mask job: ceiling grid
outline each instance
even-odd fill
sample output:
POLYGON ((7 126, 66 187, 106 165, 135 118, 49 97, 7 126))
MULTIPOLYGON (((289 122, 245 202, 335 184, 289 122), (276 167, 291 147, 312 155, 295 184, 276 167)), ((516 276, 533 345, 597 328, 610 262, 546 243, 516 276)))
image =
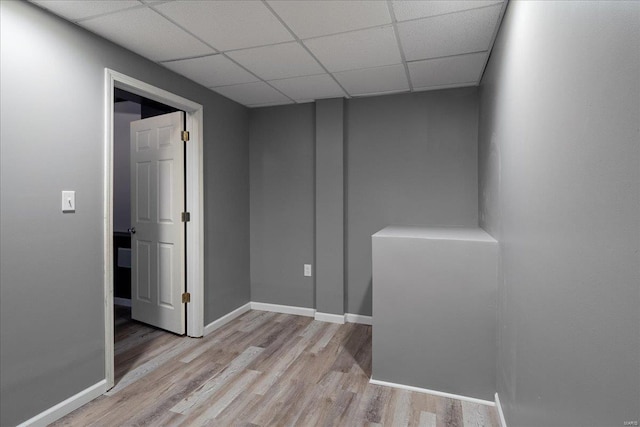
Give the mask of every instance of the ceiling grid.
POLYGON ((162 65, 216 92, 249 107, 310 102, 320 98, 365 96, 479 85, 507 4, 507 0, 332 0, 241 0, 227 1, 205 0, 30 0, 35 4, 162 65))

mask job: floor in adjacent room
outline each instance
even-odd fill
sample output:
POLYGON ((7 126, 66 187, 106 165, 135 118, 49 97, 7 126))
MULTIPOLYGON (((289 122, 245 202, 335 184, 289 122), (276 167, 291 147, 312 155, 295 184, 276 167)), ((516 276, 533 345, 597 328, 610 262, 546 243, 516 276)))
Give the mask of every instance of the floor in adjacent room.
POLYGON ((293 425, 298 426, 332 425, 343 426, 378 425, 393 426, 476 426, 499 427, 495 408, 421 393, 368 384, 371 371, 371 326, 356 324, 340 325, 316 321, 312 318, 252 310, 202 339, 180 337, 131 320, 128 308, 116 307, 115 387, 105 394, 61 419, 54 425, 102 426, 143 425, 162 426, 166 425, 265 426, 293 425))

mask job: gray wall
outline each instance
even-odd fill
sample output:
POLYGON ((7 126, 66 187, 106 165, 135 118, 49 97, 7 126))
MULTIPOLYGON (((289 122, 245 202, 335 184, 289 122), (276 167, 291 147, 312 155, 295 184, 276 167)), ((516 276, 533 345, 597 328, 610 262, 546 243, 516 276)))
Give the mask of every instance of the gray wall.
POLYGON ((480 213, 482 226, 500 242, 501 274, 499 293, 499 337, 497 386, 508 426, 617 426, 640 418, 640 216, 640 2, 510 2, 481 87, 480 146, 480 213))
POLYGON ((314 277, 303 277, 303 264, 314 264, 314 220, 315 198, 314 192, 315 108, 313 103, 297 105, 252 109, 250 115, 250 183, 251 251, 251 297, 253 301, 314 308, 314 277))
POLYGON ((1 179, 0 212, 0 394, 0 425, 14 425, 43 411, 103 379, 104 371, 102 183, 104 119, 104 68, 108 67, 180 95, 204 105, 206 237, 206 319, 211 320, 249 300, 248 110, 136 55, 24 2, 2 1, 0 5, 0 73, 2 125, 0 131, 1 179), (77 211, 73 214, 61 214, 60 191, 64 189, 77 190, 77 211))
POLYGON ((468 226, 477 226, 477 133, 478 101, 476 88, 460 89, 348 100, 345 119, 346 145, 346 225, 347 312, 371 316, 371 235, 389 225, 468 226))
MULTIPOLYGON (((348 100, 344 102, 345 240, 346 312, 371 316, 371 234, 391 224, 445 226, 477 226, 477 142, 478 96, 476 88, 459 89, 348 100)), ((302 277, 302 263, 313 263, 315 242, 314 237, 314 190, 314 163, 315 117, 313 104, 251 109, 250 123, 251 159, 251 300, 279 304, 314 307, 313 279, 302 277)), ((322 211, 330 211, 330 207, 323 204, 322 211)), ((335 311, 332 306, 322 310, 335 311)))
POLYGON ((130 122, 141 119, 141 105, 130 101, 123 101, 114 104, 114 111, 113 120, 114 124, 113 137, 114 144, 113 151, 113 166, 114 170, 113 183, 113 228, 114 232, 127 232, 131 222, 130 201, 130 122))

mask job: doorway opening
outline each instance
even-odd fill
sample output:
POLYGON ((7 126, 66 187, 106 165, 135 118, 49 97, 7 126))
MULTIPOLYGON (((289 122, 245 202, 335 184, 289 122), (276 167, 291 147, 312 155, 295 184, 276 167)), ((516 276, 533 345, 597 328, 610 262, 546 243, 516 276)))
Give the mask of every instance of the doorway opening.
MULTIPOLYGON (((130 312, 132 303, 131 272, 140 259, 157 259, 171 256, 171 245, 164 242, 152 242, 138 233, 131 239, 136 230, 132 224, 131 207, 139 208, 140 203, 134 203, 136 195, 142 187, 151 189, 169 185, 174 189, 167 191, 159 191, 141 204, 147 206, 173 206, 179 209, 168 216, 165 208, 157 225, 162 228, 171 222, 181 233, 181 241, 175 246, 179 256, 181 275, 174 282, 180 282, 182 291, 191 298, 187 305, 181 300, 166 301, 166 295, 155 295, 147 299, 157 301, 160 311, 169 308, 157 316, 158 322, 163 322, 175 307, 182 317, 182 332, 191 337, 202 337, 204 329, 203 267, 204 251, 202 234, 203 228, 202 143, 203 114, 201 105, 166 91, 106 68, 105 83, 104 245, 105 328, 105 373, 108 389, 112 388, 115 382, 114 357, 115 324, 125 325, 141 334, 148 333, 141 324, 131 328, 130 312), (187 130, 189 138, 183 149, 181 145, 174 163, 181 167, 172 167, 164 156, 145 172, 144 167, 152 163, 137 159, 144 166, 130 169, 131 157, 122 155, 127 152, 135 157, 140 150, 131 150, 120 141, 124 132, 126 142, 129 143, 128 121, 139 127, 130 135, 144 135, 149 123, 157 127, 150 134, 162 139, 170 127, 173 133, 169 140, 186 137, 181 130, 187 130), (178 194, 179 202, 165 203, 166 194, 178 194), (132 239, 135 243, 134 253, 141 248, 142 258, 138 256, 132 261, 132 239), (160 180, 158 185, 146 183, 146 177, 160 180), (139 169, 145 173, 132 176, 127 171, 139 169), (190 221, 183 223, 179 218, 182 211, 190 221), (132 184, 142 176, 143 185, 132 184), (172 126, 163 125, 168 118, 172 121, 172 126), (186 171, 182 176, 172 171, 186 171), (153 248, 145 255, 144 248, 153 248), (114 301, 118 307, 114 315, 114 301)), ((176 278, 174 270, 146 266, 145 271, 166 270, 163 277, 146 278, 146 289, 162 291, 160 283, 168 277, 176 278)), ((146 141, 138 140, 136 147, 144 147, 146 141)), ((152 144, 163 146, 163 142, 159 140, 152 144)), ((145 275, 136 274, 134 281, 139 279, 145 275)), ((135 295, 141 296, 139 287, 135 295)), ((138 303, 146 298, 143 294, 138 303)), ((139 223, 141 229, 146 225, 139 223)))

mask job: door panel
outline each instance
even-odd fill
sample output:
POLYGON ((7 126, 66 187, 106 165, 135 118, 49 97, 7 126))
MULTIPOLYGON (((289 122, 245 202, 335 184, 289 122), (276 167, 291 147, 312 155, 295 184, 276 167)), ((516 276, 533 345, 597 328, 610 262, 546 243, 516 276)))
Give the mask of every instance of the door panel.
POLYGON ((185 288, 185 245, 184 226, 181 220, 181 214, 184 210, 184 145, 180 137, 184 119, 182 111, 131 122, 131 224, 135 231, 132 235, 132 318, 178 334, 185 334, 185 306, 182 302, 182 294, 185 288))

